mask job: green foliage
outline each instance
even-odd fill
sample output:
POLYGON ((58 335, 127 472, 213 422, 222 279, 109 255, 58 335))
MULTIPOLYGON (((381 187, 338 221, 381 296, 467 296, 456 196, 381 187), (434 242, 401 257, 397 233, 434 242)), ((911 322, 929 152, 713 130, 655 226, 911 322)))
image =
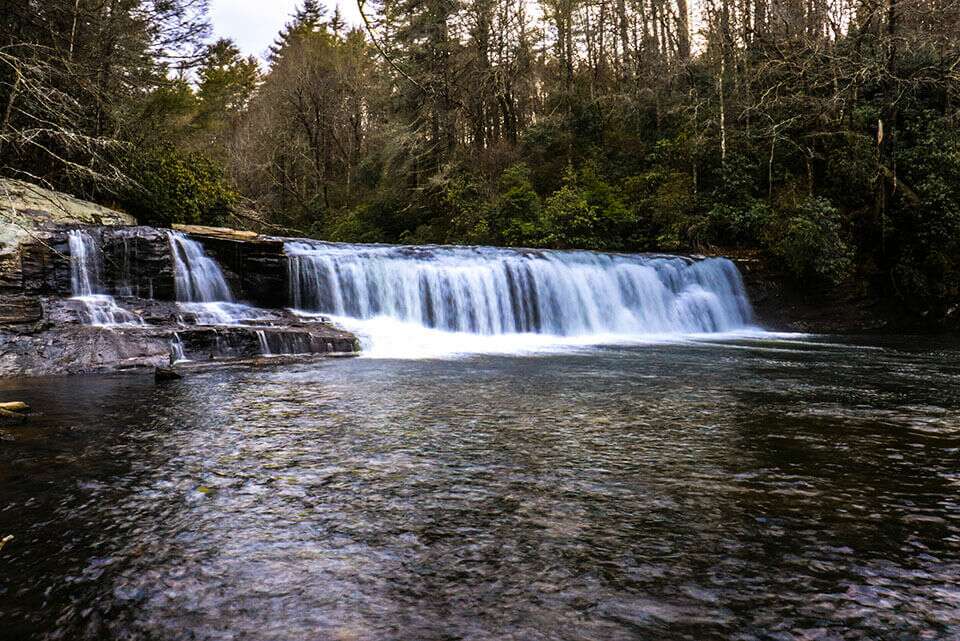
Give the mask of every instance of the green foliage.
POLYGON ((897 159, 902 172, 898 215, 892 220, 895 237, 900 249, 892 274, 897 296, 922 309, 930 310, 939 315, 945 313, 960 300, 960 134, 949 120, 936 118, 933 114, 925 114, 916 125, 917 144, 903 151, 897 159))
POLYGON ((604 222, 601 210, 595 205, 589 202, 588 193, 579 182, 577 174, 572 166, 568 166, 564 174, 562 187, 546 199, 540 220, 540 242, 545 246, 555 248, 607 248, 612 240, 604 234, 604 222))
POLYGON ((588 204, 585 196, 576 184, 576 177, 572 167, 568 167, 563 179, 563 186, 546 200, 540 221, 541 243, 552 248, 590 247, 594 242, 593 231, 599 220, 596 210, 588 204))
POLYGON ((844 236, 839 213, 826 198, 808 197, 791 207, 787 207, 765 225, 763 232, 763 242, 766 250, 798 283, 812 285, 820 283, 839 284, 849 276, 852 268, 853 252, 844 236))
POLYGON ((518 163, 507 168, 501 176, 498 185, 498 196, 492 212, 492 237, 500 244, 519 246, 528 246, 536 244, 538 223, 542 208, 541 199, 532 185, 530 168, 525 163, 518 163))
POLYGON ((691 244, 691 230, 699 219, 693 181, 689 174, 668 170, 654 169, 643 174, 627 178, 623 183, 628 201, 632 201, 638 226, 634 240, 641 247, 660 248, 666 251, 675 251, 691 244))
POLYGON ((136 184, 124 194, 123 206, 142 223, 161 226, 168 226, 174 223, 216 225, 224 224, 228 215, 236 206, 238 197, 228 186, 221 167, 202 154, 195 152, 184 153, 171 146, 163 146, 136 151, 129 160, 128 172, 136 184))

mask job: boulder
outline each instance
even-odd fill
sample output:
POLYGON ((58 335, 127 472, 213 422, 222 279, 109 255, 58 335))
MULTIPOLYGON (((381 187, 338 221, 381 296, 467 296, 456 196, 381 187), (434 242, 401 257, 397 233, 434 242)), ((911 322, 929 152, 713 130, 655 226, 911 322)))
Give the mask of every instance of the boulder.
POLYGON ((159 367, 155 368, 154 377, 156 382, 162 382, 182 379, 182 375, 173 369, 169 368, 159 367))

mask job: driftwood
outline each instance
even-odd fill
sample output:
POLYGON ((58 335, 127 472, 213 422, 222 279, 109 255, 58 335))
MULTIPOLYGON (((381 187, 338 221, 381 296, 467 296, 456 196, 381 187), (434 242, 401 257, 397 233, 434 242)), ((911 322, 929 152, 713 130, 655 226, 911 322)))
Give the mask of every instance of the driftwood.
POLYGON ((27 417, 23 414, 16 412, 3 409, 0 409, 0 422, 13 422, 20 423, 26 421, 27 417))
POLYGON ((29 405, 23 402, 16 401, 18 402, 0 402, 0 410, 3 410, 11 412, 20 412, 29 411, 30 409, 29 405))

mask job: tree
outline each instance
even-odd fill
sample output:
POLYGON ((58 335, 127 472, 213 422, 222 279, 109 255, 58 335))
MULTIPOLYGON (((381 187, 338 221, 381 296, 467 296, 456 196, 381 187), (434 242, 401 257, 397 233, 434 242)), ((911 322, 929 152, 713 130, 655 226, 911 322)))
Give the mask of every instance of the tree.
MULTIPOLYGON (((269 49, 268 60, 271 64, 276 63, 288 47, 295 44, 302 37, 316 32, 324 26, 323 18, 326 13, 326 7, 316 0, 304 0, 303 4, 296 9, 291 21, 285 26, 269 49)), ((335 21, 339 21, 339 5, 334 14, 335 21)))
POLYGON ((198 131, 193 140, 198 149, 218 150, 215 155, 226 156, 227 136, 247 107, 259 80, 259 65, 254 57, 243 57, 231 40, 222 39, 209 46, 198 72, 197 94, 198 106, 194 123, 198 131))

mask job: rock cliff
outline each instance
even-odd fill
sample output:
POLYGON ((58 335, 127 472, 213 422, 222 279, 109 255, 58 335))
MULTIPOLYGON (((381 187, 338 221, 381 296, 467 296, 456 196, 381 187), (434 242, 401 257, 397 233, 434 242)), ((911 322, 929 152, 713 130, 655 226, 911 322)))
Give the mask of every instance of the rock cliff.
POLYGON ((261 358, 265 356, 355 353, 359 347, 355 337, 315 317, 301 317, 285 309, 288 305, 287 267, 281 239, 212 228, 191 227, 181 228, 220 268, 236 303, 177 303, 176 268, 168 230, 137 226, 135 220, 124 214, 18 181, 0 181, 4 213, 0 221, 0 376, 56 375, 114 371, 165 366, 174 361, 199 363, 261 358), (78 257, 72 254, 70 238, 72 230, 81 230, 95 250, 94 264, 97 295, 78 299, 74 293, 78 257), (103 322, 102 315, 122 322, 103 322))

